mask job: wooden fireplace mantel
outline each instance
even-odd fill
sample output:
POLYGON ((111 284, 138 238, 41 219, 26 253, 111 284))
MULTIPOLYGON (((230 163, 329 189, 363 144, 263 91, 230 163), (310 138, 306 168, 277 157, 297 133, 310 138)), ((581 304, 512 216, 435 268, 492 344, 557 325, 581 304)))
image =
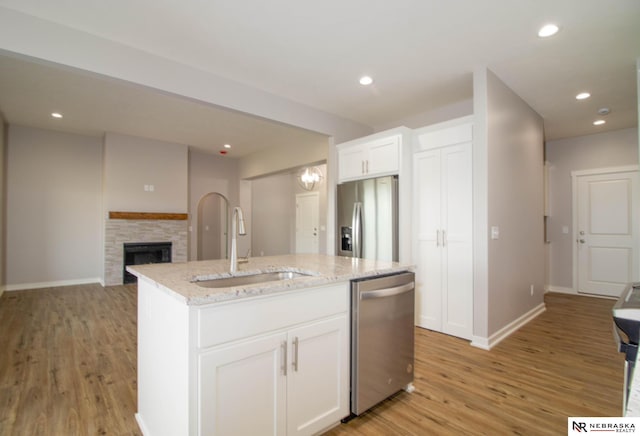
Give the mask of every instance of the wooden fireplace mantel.
POLYGON ((184 213, 167 213, 145 212, 131 212, 109 211, 109 219, 137 220, 188 220, 188 214, 184 213))

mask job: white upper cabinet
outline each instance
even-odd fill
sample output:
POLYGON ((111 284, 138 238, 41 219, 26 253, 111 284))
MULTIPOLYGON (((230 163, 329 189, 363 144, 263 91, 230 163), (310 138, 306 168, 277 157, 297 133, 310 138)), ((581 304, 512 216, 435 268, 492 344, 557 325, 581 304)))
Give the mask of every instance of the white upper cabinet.
POLYGON ((403 139, 402 134, 390 134, 389 136, 381 137, 377 137, 369 139, 365 138, 338 145, 338 173, 339 183, 346 181, 389 175, 400 174, 401 150, 403 139))

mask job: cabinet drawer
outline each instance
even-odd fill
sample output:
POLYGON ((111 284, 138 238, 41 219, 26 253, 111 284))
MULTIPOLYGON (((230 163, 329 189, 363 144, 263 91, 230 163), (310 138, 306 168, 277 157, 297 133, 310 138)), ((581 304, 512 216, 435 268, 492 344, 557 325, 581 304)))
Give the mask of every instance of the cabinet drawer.
POLYGON ((241 300, 236 302, 222 303, 205 307, 198 310, 197 323, 197 345, 200 349, 243 338, 276 330, 297 324, 348 311, 349 289, 349 281, 336 284, 268 296, 241 300), (225 326, 222 330, 219 326, 225 326))

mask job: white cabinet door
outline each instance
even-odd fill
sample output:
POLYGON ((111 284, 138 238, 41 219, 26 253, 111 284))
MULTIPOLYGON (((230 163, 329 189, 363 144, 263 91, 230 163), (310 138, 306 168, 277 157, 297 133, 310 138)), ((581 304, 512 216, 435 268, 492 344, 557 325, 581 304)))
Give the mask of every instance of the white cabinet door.
POLYGON ((366 178, 370 178, 387 175, 398 174, 400 167, 400 152, 401 136, 395 135, 390 137, 374 140, 370 142, 341 148, 338 151, 338 177, 340 182, 351 180, 366 178))
POLYGON ((441 226, 441 177, 440 173, 441 159, 440 150, 417 153, 414 158, 414 183, 417 229, 416 242, 417 246, 416 255, 416 324, 425 328, 440 331, 442 326, 442 253, 440 248, 441 226))
POLYGON ((416 289, 417 325, 463 338, 470 339, 472 335, 473 298, 472 265, 472 180, 471 142, 417 153, 414 157, 414 184, 416 215, 416 289))
POLYGON ((287 380, 288 424, 288 436, 314 434, 337 422, 349 414, 349 334, 347 313, 339 316, 294 329, 289 332, 290 355, 287 380))
POLYGON ((198 435, 286 435, 286 379, 284 366, 287 341, 286 332, 240 342, 200 354, 198 361, 198 372, 200 384, 198 395, 198 435))
POLYGON ((372 177, 374 176, 390 174, 397 174, 399 170, 399 162, 400 150, 399 143, 400 139, 397 135, 392 137, 370 143, 368 147, 368 156, 365 168, 367 175, 372 177))
POLYGON ((444 333, 468 339, 472 338, 473 300, 472 226, 472 170, 471 143, 442 148, 441 186, 442 192, 441 203, 442 241, 443 264, 442 329, 444 333))
POLYGON ((343 148, 338 151, 338 176, 340 181, 359 178, 365 174, 365 168, 366 154, 365 147, 361 146, 352 146, 354 147, 343 148))

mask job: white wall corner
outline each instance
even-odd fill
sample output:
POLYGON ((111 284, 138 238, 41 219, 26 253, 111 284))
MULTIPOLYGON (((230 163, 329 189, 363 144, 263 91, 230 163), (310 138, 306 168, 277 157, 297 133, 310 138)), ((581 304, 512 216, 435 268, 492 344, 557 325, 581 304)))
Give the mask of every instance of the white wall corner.
POLYGON ((488 239, 489 235, 488 224, 488 148, 487 125, 488 121, 487 106, 487 71, 486 66, 475 70, 473 76, 474 113, 473 138, 473 176, 473 231, 474 293, 473 330, 475 337, 487 337, 489 330, 488 297, 489 293, 488 284, 488 239))
POLYGON ((336 223, 337 219, 336 202, 336 189, 338 176, 337 171, 338 163, 336 143, 334 137, 328 138, 328 146, 326 172, 327 205, 326 212, 326 254, 331 255, 336 255, 336 223))
MULTIPOLYGON (((637 110, 638 116, 638 124, 636 125, 640 126, 640 56, 637 60, 636 65, 637 71, 636 69, 637 83, 637 96, 638 112, 637 110)), ((639 151, 640 149, 640 127, 638 130, 638 141, 639 151)), ((640 161, 640 151, 639 153, 639 163, 640 161)))

